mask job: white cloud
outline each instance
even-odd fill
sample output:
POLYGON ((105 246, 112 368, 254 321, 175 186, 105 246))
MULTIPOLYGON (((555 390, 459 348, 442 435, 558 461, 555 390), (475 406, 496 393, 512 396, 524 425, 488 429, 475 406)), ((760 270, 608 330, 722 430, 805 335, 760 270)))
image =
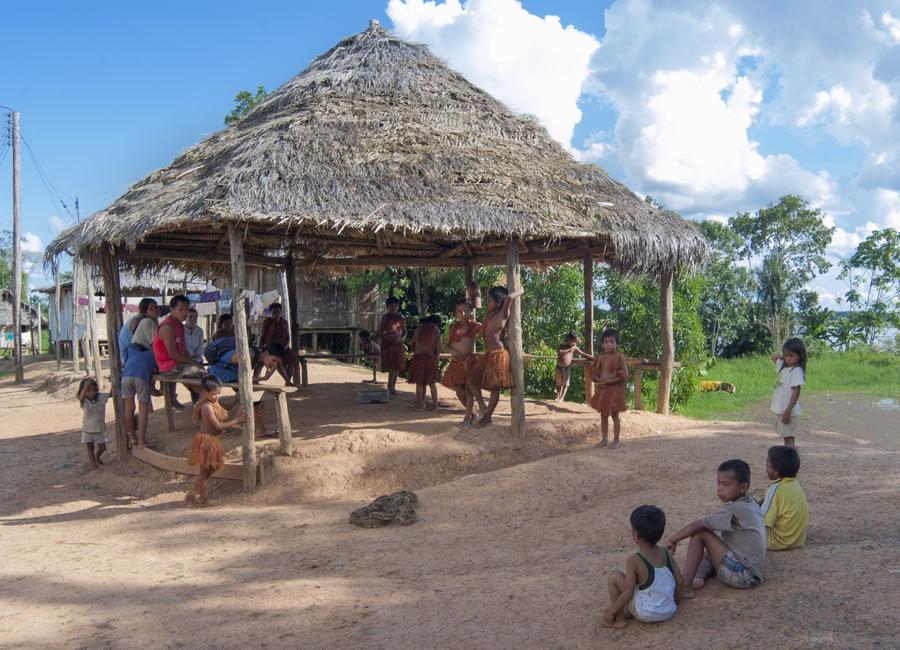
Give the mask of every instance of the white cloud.
POLYGON ((851 95, 841 84, 837 84, 827 91, 820 91, 816 93, 813 103, 799 115, 796 122, 798 126, 806 126, 816 118, 831 109, 834 117, 838 122, 845 123, 848 118, 848 112, 853 102, 851 95))
POLYGON ((594 37, 571 26, 564 27, 557 16, 538 17, 530 13, 516 0, 447 0, 440 2, 417 0, 389 0, 386 11, 400 37, 426 43, 433 53, 447 61, 450 66, 517 112, 534 114, 553 138, 570 147, 573 130, 582 117, 577 101, 589 72, 590 58, 600 45, 594 37))
POLYGON ((894 41, 900 43, 900 19, 895 18, 890 11, 885 11, 882 15, 881 20, 888 33, 894 41))
POLYGON ((51 215, 48 219, 50 231, 55 234, 60 232, 65 229, 67 225, 65 221, 56 215, 51 215))
POLYGON ((40 237, 32 232, 25 232, 22 237, 22 251, 25 253, 42 253, 44 249, 44 246, 40 237))

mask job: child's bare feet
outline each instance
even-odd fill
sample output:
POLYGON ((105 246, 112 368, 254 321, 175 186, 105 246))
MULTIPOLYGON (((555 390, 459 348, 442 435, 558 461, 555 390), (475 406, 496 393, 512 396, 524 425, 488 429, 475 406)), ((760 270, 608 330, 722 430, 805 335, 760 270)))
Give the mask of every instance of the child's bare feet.
POLYGON ((491 425, 492 421, 491 417, 487 416, 484 417, 480 417, 474 426, 479 428, 483 428, 491 425))
POLYGON ((701 589, 705 586, 705 582, 703 579, 695 578, 693 581, 692 586, 693 590, 697 590, 701 589))
POLYGON ((620 444, 618 440, 614 440, 609 446, 610 449, 614 449, 618 448, 620 444))
POLYGON ((609 442, 607 438, 603 438, 597 445, 594 446, 597 448, 602 448, 608 446, 609 442))
POLYGON ((603 627, 614 629, 622 629, 627 627, 627 621, 623 618, 615 618, 611 623, 604 620, 603 623, 603 627))

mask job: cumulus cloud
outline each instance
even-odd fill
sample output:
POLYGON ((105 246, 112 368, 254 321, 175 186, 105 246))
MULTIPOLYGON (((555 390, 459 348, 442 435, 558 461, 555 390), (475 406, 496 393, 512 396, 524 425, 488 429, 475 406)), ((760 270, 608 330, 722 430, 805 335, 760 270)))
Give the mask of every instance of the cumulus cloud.
POLYGON ((48 219, 49 227, 51 232, 55 234, 60 232, 65 229, 67 223, 57 215, 51 215, 48 219))
POLYGON ((398 36, 424 43, 453 68, 517 112, 534 114, 552 137, 569 147, 575 125, 582 119, 577 101, 589 72, 590 58, 600 45, 596 38, 571 26, 563 26, 557 16, 540 17, 530 13, 516 0, 446 0, 442 2, 418 0, 389 0, 386 11, 398 36))
POLYGON ((22 251, 25 253, 42 253, 44 249, 43 242, 39 236, 31 232, 25 232, 22 237, 22 251))

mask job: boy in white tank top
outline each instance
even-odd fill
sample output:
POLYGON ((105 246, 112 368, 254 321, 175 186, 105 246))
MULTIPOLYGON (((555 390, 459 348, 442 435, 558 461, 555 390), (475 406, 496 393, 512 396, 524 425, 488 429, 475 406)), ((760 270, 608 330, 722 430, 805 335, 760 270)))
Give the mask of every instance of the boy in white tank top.
POLYGON ((625 572, 615 571, 607 578, 611 604, 604 614, 604 626, 615 628, 623 628, 627 625, 626 618, 632 617, 642 622, 649 623, 665 621, 675 614, 681 595, 682 576, 679 567, 667 549, 657 545, 665 530, 665 514, 657 506, 645 505, 635 509, 631 514, 632 537, 639 551, 626 559, 625 572))

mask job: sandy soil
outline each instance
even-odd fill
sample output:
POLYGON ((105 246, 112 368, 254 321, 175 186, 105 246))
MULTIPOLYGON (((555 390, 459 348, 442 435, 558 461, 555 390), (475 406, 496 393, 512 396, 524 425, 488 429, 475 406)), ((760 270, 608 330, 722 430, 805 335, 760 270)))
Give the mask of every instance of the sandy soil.
MULTIPOLYGON (((201 511, 180 506, 186 480, 136 464, 85 473, 79 437, 80 414, 66 376, 52 373, 52 361, 28 367, 26 386, 0 383, 0 411, 7 425, 0 432, 0 554, 0 647, 215 648, 249 647, 470 648, 718 647, 853 648, 895 647, 898 628, 900 497, 900 438, 895 427, 848 426, 844 432, 812 431, 801 436, 802 481, 813 511, 807 548, 769 556, 766 583, 749 593, 712 585, 683 607, 672 621, 656 626, 633 624, 623 631, 600 629, 596 623, 607 602, 605 579, 632 552, 626 516, 634 506, 653 502, 665 509, 671 529, 717 506, 713 472, 718 461, 737 455, 752 463, 756 492, 764 488, 765 449, 776 440, 765 425, 698 421, 640 413, 627 413, 620 450, 593 450, 599 434, 596 418, 581 406, 531 403, 527 443, 509 439, 502 416, 495 427, 474 432, 454 425, 461 415, 454 406, 436 415, 413 412, 410 391, 388 406, 352 404, 362 371, 324 362, 310 371, 315 384, 291 400, 298 457, 279 459, 277 483, 248 496, 218 481, 219 506, 201 511), (419 523, 371 530, 350 527, 346 515, 375 494, 403 487, 417 490, 421 502, 419 523)), ((193 430, 187 413, 179 415, 177 435, 164 434, 164 414, 156 413, 151 431, 168 449, 187 442, 193 430)))

